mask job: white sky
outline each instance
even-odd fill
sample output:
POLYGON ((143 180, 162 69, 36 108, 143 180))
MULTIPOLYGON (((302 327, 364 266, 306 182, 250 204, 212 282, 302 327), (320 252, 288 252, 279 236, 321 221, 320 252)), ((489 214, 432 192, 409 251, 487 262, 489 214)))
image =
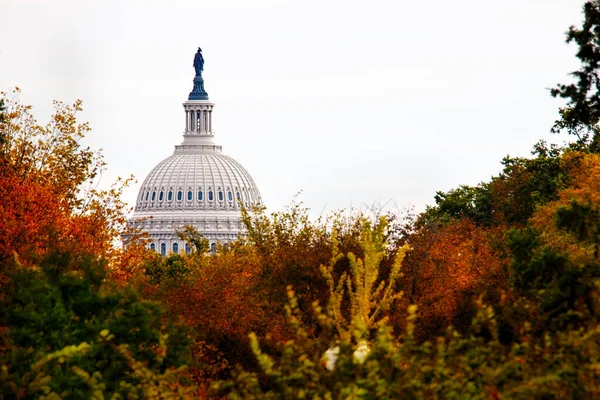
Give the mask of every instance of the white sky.
POLYGON ((568 80, 567 74, 578 67, 575 45, 565 45, 565 33, 570 25, 581 25, 583 0, 462 0, 278 1, 274 0, 112 1, 66 1, 0 0, 0 91, 20 86, 22 102, 33 105, 38 121, 46 123, 53 99, 71 102, 80 97, 84 102, 83 121, 89 121, 93 130, 86 143, 95 148, 103 148, 109 169, 104 179, 107 186, 118 176, 135 175, 139 182, 127 191, 126 199, 132 206, 143 178, 181 142, 184 125, 183 103, 191 90, 194 73, 192 62, 196 47, 203 47, 205 88, 216 105, 213 117, 217 142, 252 174, 270 211, 284 208, 298 191, 314 215, 342 208, 361 207, 388 202, 399 208, 410 204, 419 210, 432 203, 435 191, 485 181, 499 172, 504 155, 526 156, 539 139, 560 143, 568 138, 548 133, 562 102, 551 98, 547 89, 568 80))

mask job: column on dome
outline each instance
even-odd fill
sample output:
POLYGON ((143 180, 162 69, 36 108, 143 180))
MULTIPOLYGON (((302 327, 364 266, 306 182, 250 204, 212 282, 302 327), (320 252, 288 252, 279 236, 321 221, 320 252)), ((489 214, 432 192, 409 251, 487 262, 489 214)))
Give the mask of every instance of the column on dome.
POLYGON ((200 133, 201 131, 201 124, 200 111, 198 110, 195 111, 196 117, 196 121, 195 119, 196 125, 196 132, 200 133))
POLYGON ((188 132, 189 130, 189 111, 187 110, 185 110, 185 132, 188 132))
POLYGON ((205 109, 203 112, 204 128, 205 133, 208 133, 208 125, 207 116, 207 112, 205 109))
POLYGON ((202 125, 202 109, 199 110, 195 112, 199 113, 198 114, 198 133, 201 134, 204 129, 204 128, 202 125))
POLYGON ((195 132, 195 112, 194 110, 190 110, 190 130, 191 132, 195 132))
POLYGON ((198 119, 199 117, 199 131, 202 135, 202 133, 205 129, 204 125, 203 112, 201 108, 198 112, 199 114, 198 119))
POLYGON ((212 109, 210 109, 208 113, 209 127, 208 131, 209 131, 210 134, 212 134, 212 109))

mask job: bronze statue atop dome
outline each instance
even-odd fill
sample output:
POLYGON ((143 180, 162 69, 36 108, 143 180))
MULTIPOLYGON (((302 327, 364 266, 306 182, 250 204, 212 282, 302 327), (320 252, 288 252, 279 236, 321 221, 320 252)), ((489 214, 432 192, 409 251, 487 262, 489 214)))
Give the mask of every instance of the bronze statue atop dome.
POLYGON ((193 66, 195 70, 195 76, 193 80, 194 85, 192 91, 189 95, 188 100, 208 100, 208 94, 204 88, 204 81, 202 75, 204 64, 204 59, 202 54, 202 50, 199 46, 197 50, 194 57, 193 66))
POLYGON ((193 65, 195 69, 196 76, 201 76, 203 69, 204 61, 202 53, 202 50, 199 46, 198 49, 194 57, 193 65))

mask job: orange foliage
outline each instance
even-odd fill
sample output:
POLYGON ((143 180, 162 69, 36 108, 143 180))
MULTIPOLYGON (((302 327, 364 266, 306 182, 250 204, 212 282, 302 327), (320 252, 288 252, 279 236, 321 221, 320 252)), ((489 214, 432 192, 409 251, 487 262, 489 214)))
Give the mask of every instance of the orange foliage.
POLYGON ((196 346, 192 349, 199 362, 211 366, 202 374, 212 374, 221 372, 229 367, 228 360, 252 359, 247 343, 247 336, 251 331, 263 336, 269 335, 279 341, 284 335, 285 316, 274 311, 280 306, 271 304, 264 285, 261 285, 261 268, 255 251, 248 246, 237 244, 231 249, 221 251, 215 255, 200 255, 184 256, 185 265, 192 269, 185 277, 163 282, 160 288, 156 288, 154 292, 168 308, 174 319, 184 323, 196 333, 196 346))
MULTIPOLYGON (((194 327, 200 324, 210 325, 211 332, 218 336, 232 338, 244 338, 250 332, 254 330, 263 330, 267 326, 272 326, 271 317, 268 312, 268 306, 264 301, 260 288, 256 286, 260 271, 253 252, 247 248, 237 252, 227 252, 213 256, 206 256, 203 263, 194 271, 193 276, 188 284, 175 284, 171 289, 166 299, 172 311, 189 326, 194 327)), ((271 333, 277 333, 277 329, 271 329, 271 333)))
POLYGON ((462 302, 483 293, 485 289, 504 283, 505 278, 502 273, 502 266, 498 252, 491 244, 495 236, 495 231, 477 226, 467 218, 446 224, 423 228, 413 235, 409 241, 413 249, 406 258, 403 269, 404 273, 404 285, 407 301, 418 306, 422 321, 441 321, 452 322, 462 311, 462 302))
MULTIPOLYGON (((569 173, 572 179, 569 188, 559 191, 559 199, 538 208, 529 223, 540 232, 540 238, 546 246, 554 249, 565 255, 575 264, 582 265, 600 261, 600 257, 595 240, 587 241, 582 241, 575 232, 561 228, 558 224, 557 214, 561 208, 569 207, 573 204, 589 207, 596 219, 600 212, 600 156, 588 153, 571 152, 565 154, 561 160, 561 164, 569 173)), ((587 221, 598 223, 599 221, 587 221)))
POLYGON ((90 129, 86 123, 78 124, 76 114, 82 109, 80 100, 71 105, 55 102, 55 112, 46 126, 39 125, 31 113, 31 106, 21 105, 18 100, 19 89, 15 89, 11 94, 0 93, 7 106, 0 124, 0 217, 0 259, 5 259, 16 253, 25 264, 44 255, 50 242, 55 249, 69 248, 72 253, 100 258, 110 258, 116 254, 114 243, 125 224, 125 205, 119 199, 123 189, 130 180, 119 180, 108 190, 95 190, 105 165, 101 155, 81 146, 79 142, 90 129))
POLYGON ((51 239, 51 234, 61 230, 65 225, 65 210, 61 203, 59 198, 50 187, 41 184, 33 179, 4 174, 0 176, 0 237, 0 260, 6 259, 16 252, 26 262, 29 255, 41 255, 49 240, 58 240, 56 235, 51 239))
POLYGON ((23 178, 9 173, 0 175, 0 242, 0 259, 11 257, 13 253, 18 254, 22 262, 27 263, 44 255, 49 247, 57 249, 71 247, 71 251, 77 254, 95 257, 107 257, 114 251, 112 242, 115 235, 111 230, 108 218, 99 207, 95 211, 86 213, 74 213, 67 207, 63 197, 55 191, 54 187, 40 182, 31 175, 23 178), (70 246, 76 242, 78 246, 70 246))

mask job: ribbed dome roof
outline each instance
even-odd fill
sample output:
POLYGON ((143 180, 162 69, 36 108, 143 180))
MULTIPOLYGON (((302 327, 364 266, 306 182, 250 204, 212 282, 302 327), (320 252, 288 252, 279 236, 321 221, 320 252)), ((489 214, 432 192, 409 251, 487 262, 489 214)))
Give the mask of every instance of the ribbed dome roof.
POLYGON ((140 212, 166 212, 174 210, 197 210, 240 211, 239 198, 247 208, 261 203, 260 195, 255 183, 248 172, 234 159, 217 151, 200 150, 196 151, 190 150, 184 152, 176 150, 175 154, 160 162, 149 174, 141 186, 138 196, 135 211, 140 212))

